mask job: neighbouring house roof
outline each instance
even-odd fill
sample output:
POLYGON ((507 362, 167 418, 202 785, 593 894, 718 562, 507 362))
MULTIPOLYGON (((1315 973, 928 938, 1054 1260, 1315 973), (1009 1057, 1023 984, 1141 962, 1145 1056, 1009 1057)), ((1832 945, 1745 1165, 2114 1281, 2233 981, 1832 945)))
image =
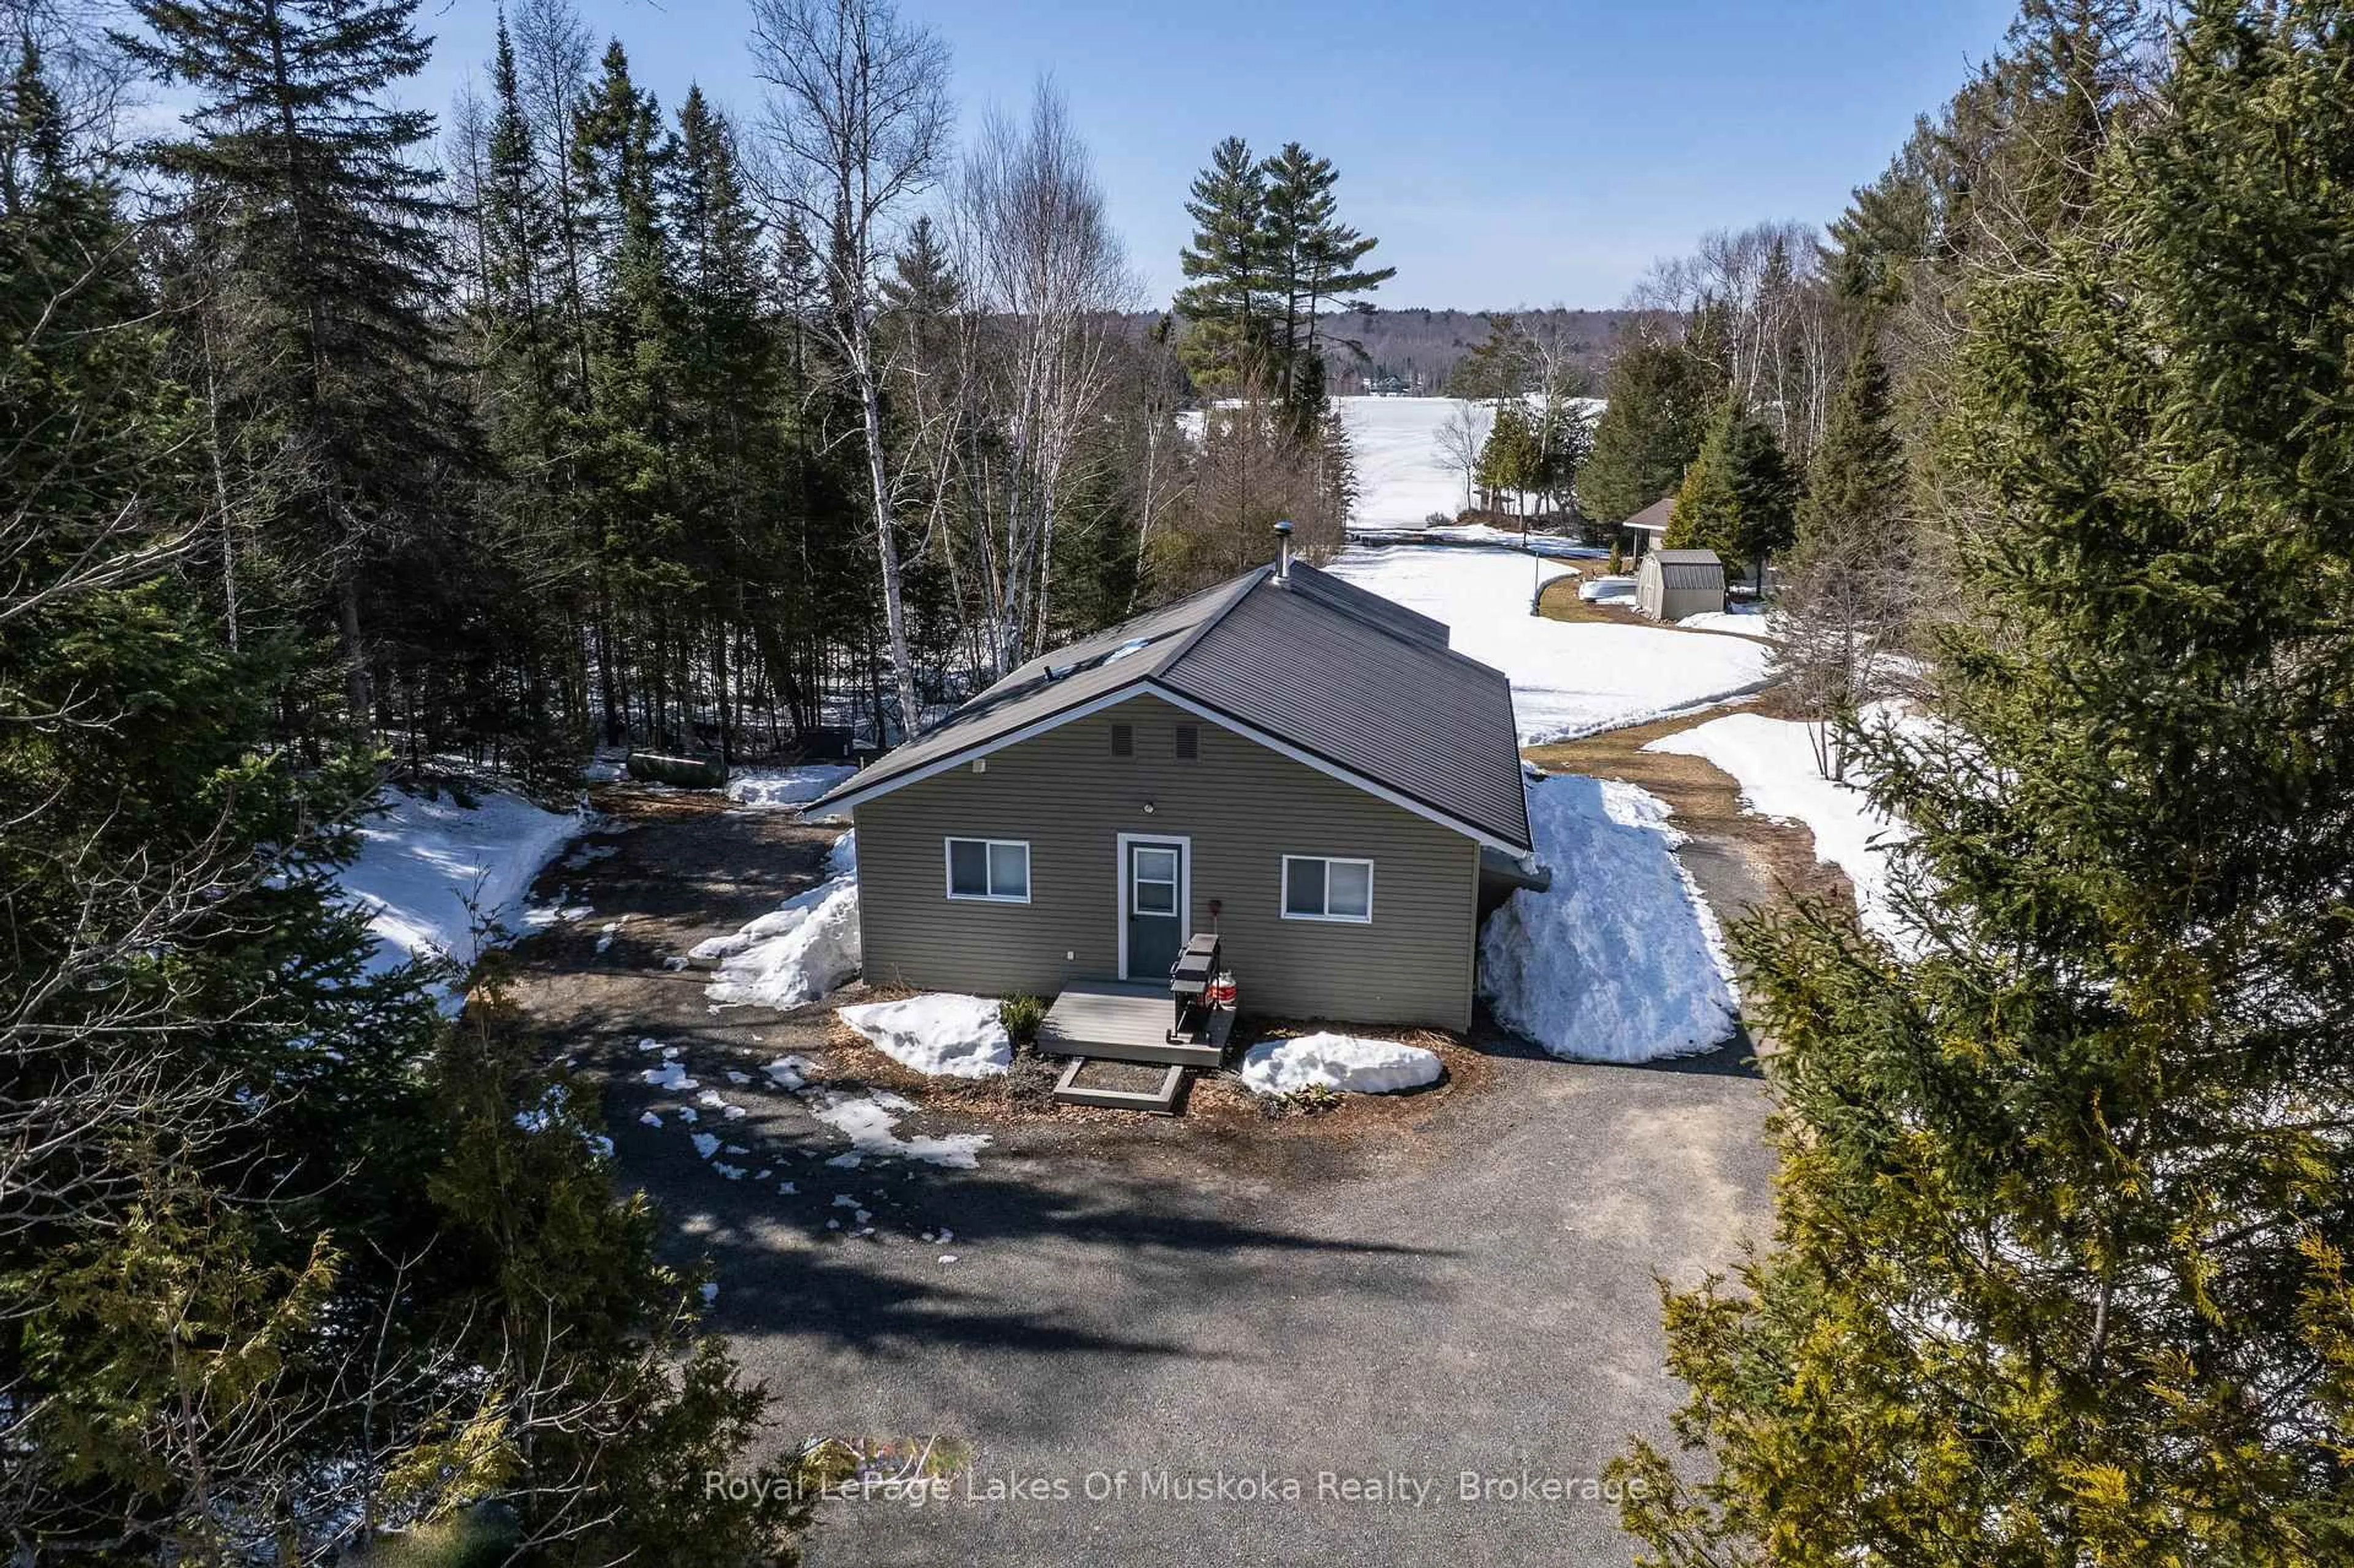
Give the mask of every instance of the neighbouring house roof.
POLYGON ((809 808, 813 811, 854 806, 984 751, 996 749, 1140 693, 1149 693, 1493 846, 1525 853, 1531 842, 1509 683, 1502 673, 1449 649, 1446 624, 1298 563, 1284 584, 1266 567, 1028 662, 809 808))
POLYGON ((1649 533, 1664 533, 1669 525, 1674 509, 1675 496, 1671 494, 1654 502, 1624 520, 1620 527, 1649 533))

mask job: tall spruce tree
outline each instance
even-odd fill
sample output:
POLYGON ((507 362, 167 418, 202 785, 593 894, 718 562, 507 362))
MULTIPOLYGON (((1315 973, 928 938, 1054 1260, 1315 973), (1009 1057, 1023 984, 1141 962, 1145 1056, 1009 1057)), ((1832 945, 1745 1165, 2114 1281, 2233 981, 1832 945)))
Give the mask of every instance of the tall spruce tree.
POLYGON ((1900 899, 1913 935, 1901 954, 1822 907, 1767 917, 1737 936, 1752 1001, 1778 1047, 1777 1246, 1743 1269, 1743 1287, 1670 1298, 1671 1365, 1694 1389, 1678 1425, 1713 1462, 1696 1483, 1646 1447, 1628 1522, 1667 1563, 2317 1564, 2354 1554, 2354 1282, 2347 1269, 2354 1221, 2354 1056, 2344 1042, 2354 1006, 2354 742, 2342 717, 2354 694, 2354 420, 2346 417, 2354 301, 2343 259, 2354 246, 2354 12, 2340 0, 2209 1, 2190 7, 2153 111, 2099 162, 2077 225, 2031 268, 1987 265, 1950 385, 1946 484, 1977 615, 1941 651, 1935 728, 1908 743, 1883 730, 1860 736, 1878 800, 1912 827, 1900 899))
POLYGON ((445 514, 452 419, 438 391, 435 338, 427 315, 440 268, 433 175, 414 160, 433 126, 430 114, 390 102, 388 91, 424 68, 430 43, 411 26, 418 0, 134 0, 144 33, 119 35, 121 48, 161 79, 193 93, 185 135, 155 145, 154 164, 220 214, 210 233, 224 252, 216 274, 239 338, 227 354, 232 397, 249 420, 269 422, 293 457, 281 467, 275 546, 287 561, 318 564, 342 657, 348 722, 364 727, 374 720, 375 688, 367 596, 391 554, 445 514))
POLYGON ((1889 372, 1877 345, 1876 323, 1868 313, 1808 472, 1807 489, 1797 509, 1795 546, 1776 609, 1780 619, 1775 665, 1801 712, 1818 726, 1819 766, 1827 778, 1843 775, 1846 758, 1838 736, 1853 726, 1867 703, 1884 695, 1909 656, 1908 631, 1920 615, 1917 541, 1910 521, 1905 456, 1894 426, 1889 372))
POLYGON ((1681 486, 1662 543, 1670 547, 1701 547, 1713 550, 1728 564, 1753 562, 1762 588, 1766 557, 1792 542, 1797 487, 1771 426, 1729 391, 1721 402, 1681 486))
POLYGON ((1591 514, 1604 522, 1616 523, 1676 491, 1699 450, 1717 389, 1718 377, 1710 360, 1683 343, 1645 333, 1626 336, 1613 352, 1603 393, 1607 404, 1595 429, 1593 444, 1579 479, 1579 498, 1591 514))

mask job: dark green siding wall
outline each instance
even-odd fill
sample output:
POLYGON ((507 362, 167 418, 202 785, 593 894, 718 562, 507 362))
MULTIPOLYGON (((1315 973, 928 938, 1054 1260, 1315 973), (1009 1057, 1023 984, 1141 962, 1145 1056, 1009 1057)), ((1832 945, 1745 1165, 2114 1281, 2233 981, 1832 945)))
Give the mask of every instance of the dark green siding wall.
POLYGON ((1475 842, 1153 698, 1141 696, 992 754, 978 775, 968 763, 857 808, 862 938, 869 980, 923 989, 1050 996, 1069 980, 1118 973, 1117 841, 1120 832, 1188 837, 1192 842, 1191 928, 1209 929, 1211 900, 1223 903, 1217 924, 1247 1011, 1294 1017, 1469 1027, 1473 981, 1478 851, 1475 842), (1283 854, 1341 855, 1375 861, 1373 918, 1370 926, 1288 921, 1279 916, 1283 854), (944 840, 951 836, 1026 840, 1032 846, 1032 901, 1026 905, 955 902, 945 898, 944 840), (1201 755, 1190 762, 1174 758, 1178 724, 1198 724, 1201 755), (1111 756, 1112 723, 1134 726, 1134 756, 1111 756))

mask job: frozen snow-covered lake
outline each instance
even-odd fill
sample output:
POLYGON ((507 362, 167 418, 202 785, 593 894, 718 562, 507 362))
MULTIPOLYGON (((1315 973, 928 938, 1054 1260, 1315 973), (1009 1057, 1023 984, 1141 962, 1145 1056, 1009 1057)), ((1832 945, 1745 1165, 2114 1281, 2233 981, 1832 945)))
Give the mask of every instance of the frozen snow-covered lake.
MULTIPOLYGON (((1351 445, 1361 494, 1350 525, 1371 529, 1421 526, 1435 513, 1451 518, 1467 505, 1463 471, 1448 465, 1439 447, 1439 431, 1458 408, 1468 411, 1482 441, 1494 419, 1489 405, 1448 397, 1399 397, 1360 396, 1333 398, 1351 445)), ((1599 411, 1601 401, 1583 400, 1589 411, 1599 411)))

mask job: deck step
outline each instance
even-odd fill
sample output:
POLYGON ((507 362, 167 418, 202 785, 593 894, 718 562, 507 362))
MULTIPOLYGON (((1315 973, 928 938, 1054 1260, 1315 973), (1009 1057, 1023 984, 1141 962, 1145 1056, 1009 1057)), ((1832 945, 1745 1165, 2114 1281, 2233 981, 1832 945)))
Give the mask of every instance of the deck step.
POLYGON ((1051 1097, 1058 1103, 1133 1110, 1157 1115, 1175 1116, 1191 1070, 1183 1065, 1144 1064, 1079 1056, 1072 1058, 1060 1076, 1051 1097))

